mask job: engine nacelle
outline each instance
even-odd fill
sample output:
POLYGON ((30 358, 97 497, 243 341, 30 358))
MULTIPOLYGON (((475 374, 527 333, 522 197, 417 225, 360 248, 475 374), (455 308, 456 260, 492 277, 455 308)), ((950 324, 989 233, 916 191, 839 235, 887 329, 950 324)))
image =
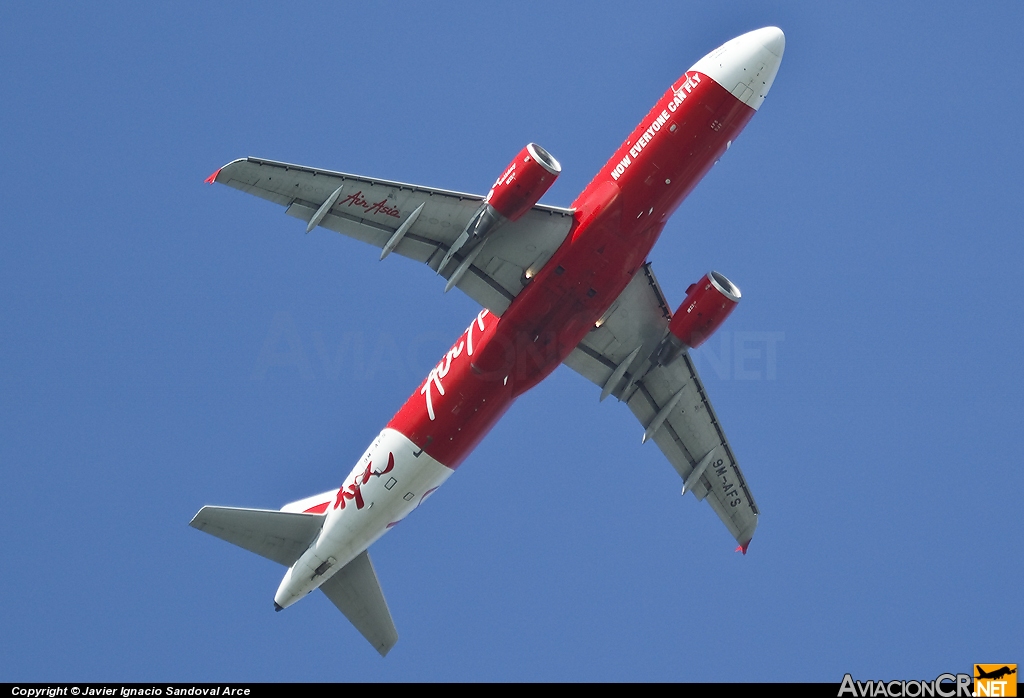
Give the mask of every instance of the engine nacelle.
POLYGON ((535 143, 530 143, 522 149, 497 180, 484 200, 506 219, 513 222, 517 220, 533 207, 556 180, 561 170, 559 162, 543 148, 535 143))
POLYGON ((667 364, 677 357, 684 347, 694 348, 698 347, 717 330, 737 305, 741 297, 741 291, 721 273, 711 271, 698 282, 688 288, 686 297, 669 322, 669 335, 660 355, 660 363, 667 364))
POLYGON ((459 251, 465 249, 464 258, 449 277, 446 292, 456 284, 469 267, 487 237, 507 221, 516 221, 532 208, 553 183, 560 172, 560 165, 547 151, 537 144, 531 143, 523 148, 498 179, 464 230, 454 242, 436 269, 439 274, 446 269, 449 262, 459 251))

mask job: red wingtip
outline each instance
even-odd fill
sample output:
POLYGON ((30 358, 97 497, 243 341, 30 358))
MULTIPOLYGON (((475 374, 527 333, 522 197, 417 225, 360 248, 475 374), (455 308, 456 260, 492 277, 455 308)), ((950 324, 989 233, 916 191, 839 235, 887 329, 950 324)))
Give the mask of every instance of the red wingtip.
POLYGON ((747 542, 738 546, 735 550, 737 552, 742 552, 745 556, 750 543, 750 539, 747 542))
POLYGON ((214 173, 203 181, 208 184, 214 184, 222 168, 218 168, 214 173))

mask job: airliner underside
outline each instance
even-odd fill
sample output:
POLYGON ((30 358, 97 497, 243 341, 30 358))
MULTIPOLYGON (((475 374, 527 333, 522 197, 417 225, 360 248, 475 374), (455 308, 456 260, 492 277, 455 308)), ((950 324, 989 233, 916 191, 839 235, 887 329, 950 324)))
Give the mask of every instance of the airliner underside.
POLYGON ((709 53, 676 81, 568 209, 537 203, 562 169, 557 160, 537 144, 528 144, 501 173, 487 197, 253 158, 237 159, 207 179, 265 198, 306 223, 306 232, 321 226, 380 248, 382 260, 393 253, 424 263, 445 280, 445 291, 457 287, 484 308, 364 453, 339 488, 288 504, 278 511, 205 506, 191 525, 288 567, 273 603, 280 611, 319 587, 383 656, 397 642, 397 634, 367 549, 443 484, 518 397, 564 363, 598 386, 601 401, 610 395, 627 404, 643 428, 642 441, 654 440, 681 477, 683 491, 709 503, 745 553, 758 523, 759 510, 688 353, 719 327, 741 298, 740 290, 722 274, 710 272, 693 285, 674 314, 646 259, 670 215, 739 134, 767 96, 781 62, 785 41, 781 31, 771 26, 742 35, 709 53))

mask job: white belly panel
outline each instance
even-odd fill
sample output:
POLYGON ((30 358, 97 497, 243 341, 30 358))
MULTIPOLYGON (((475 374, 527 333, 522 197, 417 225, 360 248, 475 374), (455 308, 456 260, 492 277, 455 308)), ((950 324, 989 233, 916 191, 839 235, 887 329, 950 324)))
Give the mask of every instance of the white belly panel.
POLYGON ((357 463, 334 496, 326 511, 327 517, 319 537, 286 574, 274 600, 284 608, 314 590, 368 547, 419 505, 454 472, 432 458, 397 430, 386 428, 378 436, 357 463))

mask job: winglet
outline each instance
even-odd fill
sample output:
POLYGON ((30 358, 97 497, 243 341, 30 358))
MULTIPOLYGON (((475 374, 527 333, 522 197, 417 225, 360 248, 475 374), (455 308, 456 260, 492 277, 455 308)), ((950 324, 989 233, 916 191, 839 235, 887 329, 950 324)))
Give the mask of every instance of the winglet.
POLYGON ((741 552, 746 555, 749 545, 752 539, 740 545, 734 550, 737 552, 741 552))
POLYGON ((215 183, 216 179, 220 172, 224 168, 218 168, 217 170, 204 180, 204 183, 211 184, 215 183))

